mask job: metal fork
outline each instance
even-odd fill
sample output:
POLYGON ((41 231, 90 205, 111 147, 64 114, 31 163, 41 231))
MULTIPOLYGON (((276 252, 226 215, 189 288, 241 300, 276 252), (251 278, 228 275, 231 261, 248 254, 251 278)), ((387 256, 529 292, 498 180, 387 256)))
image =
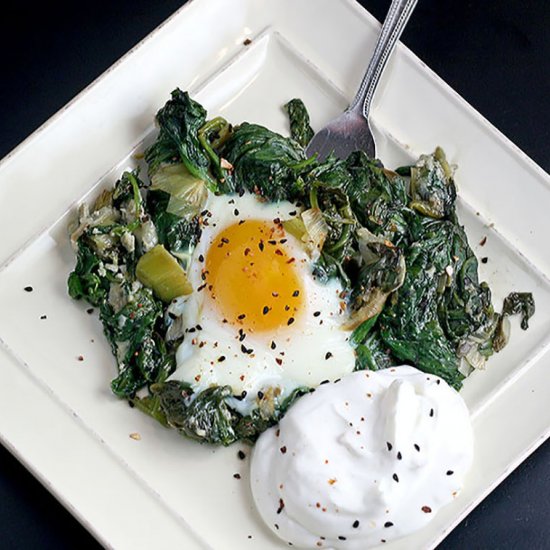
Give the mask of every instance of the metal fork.
POLYGON ((372 57, 355 98, 347 109, 339 116, 314 135, 306 149, 306 155, 311 156, 317 153, 319 160, 323 160, 332 153, 339 158, 347 158, 350 153, 359 150, 365 151, 369 157, 374 158, 376 154, 375 142, 369 124, 369 113, 373 97, 384 69, 417 3, 417 0, 393 0, 385 19, 372 57))

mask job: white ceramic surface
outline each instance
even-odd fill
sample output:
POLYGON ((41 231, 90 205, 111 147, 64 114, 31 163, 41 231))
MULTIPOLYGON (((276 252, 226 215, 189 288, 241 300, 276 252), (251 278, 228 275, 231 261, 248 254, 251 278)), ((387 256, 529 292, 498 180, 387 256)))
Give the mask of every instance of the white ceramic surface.
MULTIPOLYGON (((221 114, 235 122, 250 120, 287 132, 281 105, 292 97, 301 97, 310 108, 314 127, 319 127, 341 110, 353 94, 379 27, 372 17, 351 0, 316 0, 317 24, 308 28, 300 25, 313 0, 196 0, 188 4, 0 163, 0 300, 0 380, 5 390, 0 408, 0 435, 3 441, 105 545, 120 548, 259 548, 266 550, 287 547, 271 536, 254 511, 248 487, 248 462, 236 459, 239 446, 217 450, 182 439, 116 399, 108 389, 116 368, 97 318, 66 296, 65 280, 74 263, 65 228, 76 204, 114 182, 121 170, 136 163, 131 156, 151 138, 153 116, 175 86, 190 90, 214 115, 221 114), (136 431, 142 435, 138 442, 128 436, 136 431), (33 285, 32 294, 22 289, 33 285)), ((477 457, 463 493, 437 516, 428 528, 385 549, 431 548, 510 471, 548 436, 550 421, 550 391, 548 342, 550 323, 550 251, 544 242, 549 229, 545 209, 550 198, 549 177, 451 90, 404 47, 399 47, 386 73, 373 111, 382 161, 392 167, 440 144, 459 167, 460 216, 474 245, 487 235, 487 244, 473 246, 478 254, 489 258, 480 273, 492 285, 496 305, 511 290, 533 291, 538 306, 530 331, 523 333, 515 322, 510 346, 467 380, 462 393, 474 417, 477 457)))

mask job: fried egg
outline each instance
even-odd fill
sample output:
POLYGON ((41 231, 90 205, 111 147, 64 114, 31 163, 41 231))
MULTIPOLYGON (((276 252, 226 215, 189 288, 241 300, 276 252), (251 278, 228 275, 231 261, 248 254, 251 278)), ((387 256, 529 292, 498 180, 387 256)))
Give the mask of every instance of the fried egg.
POLYGON ((213 386, 230 385, 235 397, 233 406, 243 414, 249 414, 259 396, 270 390, 281 401, 298 387, 315 387, 325 380, 332 381, 352 371, 355 364, 354 352, 349 343, 350 333, 342 328, 347 317, 340 283, 335 280, 323 285, 314 275, 312 262, 301 241, 285 231, 282 222, 300 214, 300 208, 290 202, 268 203, 251 194, 239 196, 209 196, 205 209, 201 216, 201 235, 189 264, 187 275, 195 291, 187 297, 183 315, 184 339, 176 354, 177 368, 170 378, 189 383, 197 393, 213 386))

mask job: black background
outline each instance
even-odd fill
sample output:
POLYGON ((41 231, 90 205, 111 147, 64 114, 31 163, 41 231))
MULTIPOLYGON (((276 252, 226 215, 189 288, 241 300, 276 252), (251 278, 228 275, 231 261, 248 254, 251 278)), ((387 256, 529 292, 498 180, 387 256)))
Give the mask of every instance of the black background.
MULTIPOLYGON (((490 121, 546 170, 550 171, 550 4, 541 0, 460 1, 421 0, 402 39, 412 50, 490 121)), ((40 4, 3 2, 0 28, 0 159, 181 5, 181 1, 112 0, 73 3, 45 2, 40 4)), ((440 550, 471 549, 550 549, 550 443, 546 443, 491 494, 440 546, 440 550)), ((7 451, 0 447, 0 548, 26 549, 30 548, 49 549, 98 548, 97 543, 7 451)), ((361 0, 378 19, 383 19, 390 0, 361 0)))

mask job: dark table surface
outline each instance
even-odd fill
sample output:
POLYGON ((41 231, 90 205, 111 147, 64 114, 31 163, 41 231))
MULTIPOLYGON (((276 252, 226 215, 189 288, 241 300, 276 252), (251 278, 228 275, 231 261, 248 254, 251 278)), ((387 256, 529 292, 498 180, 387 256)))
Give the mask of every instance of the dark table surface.
MULTIPOLYGON (((550 166, 550 4, 540 0, 502 0, 498 2, 421 0, 402 39, 412 50, 490 121, 548 172, 550 166)), ((9 1, 3 4, 0 40, 0 157, 5 155, 182 4, 179 0, 148 1, 144 0, 97 0, 71 3, 47 2, 39 4, 9 1)), ((548 441, 511 475, 461 523, 441 545, 440 550, 469 549, 523 549, 536 550, 550 548, 550 445, 548 441)), ((0 447, 0 548, 27 549, 99 548, 97 543, 70 515, 7 451, 0 447)), ((362 4, 379 19, 383 18, 390 0, 361 0, 362 4)))

